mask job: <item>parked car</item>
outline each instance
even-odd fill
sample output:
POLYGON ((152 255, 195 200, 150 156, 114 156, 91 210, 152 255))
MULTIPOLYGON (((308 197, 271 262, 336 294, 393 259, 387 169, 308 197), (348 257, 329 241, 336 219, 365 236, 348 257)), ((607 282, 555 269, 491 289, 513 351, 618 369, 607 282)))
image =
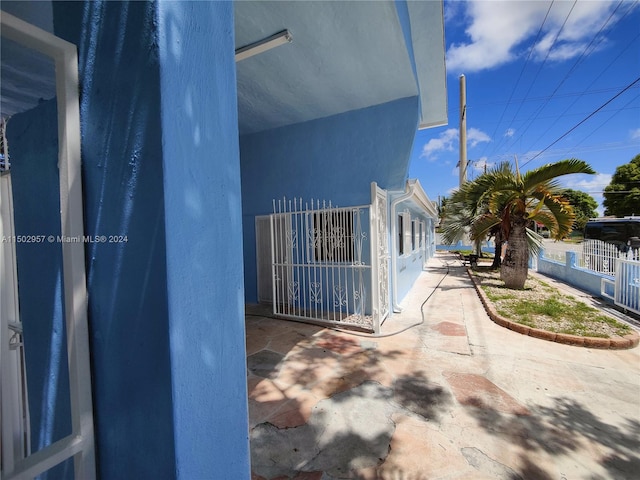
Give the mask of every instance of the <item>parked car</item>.
POLYGON ((597 240, 616 245, 620 251, 626 252, 630 248, 640 248, 640 217, 633 216, 621 218, 603 218, 593 219, 587 222, 584 232, 584 240, 597 240))

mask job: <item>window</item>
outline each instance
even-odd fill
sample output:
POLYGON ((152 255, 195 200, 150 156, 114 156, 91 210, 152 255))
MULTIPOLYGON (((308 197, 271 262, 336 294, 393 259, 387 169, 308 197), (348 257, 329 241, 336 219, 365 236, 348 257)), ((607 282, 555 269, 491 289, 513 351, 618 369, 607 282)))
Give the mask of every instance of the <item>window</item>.
POLYGON ((403 214, 399 214, 398 217, 398 254, 403 256, 404 252, 404 221, 403 214))
POLYGON ((414 231, 415 227, 408 212, 403 212, 398 215, 398 255, 401 256, 410 253, 410 251, 414 249, 414 231))
POLYGON ((422 248, 424 243, 424 222, 420 222, 419 227, 419 231, 418 244, 419 248, 422 248))
POLYGON ((314 212, 312 215, 313 227, 313 257, 314 261, 334 262, 352 262, 354 257, 353 218, 353 212, 350 210, 335 210, 331 211, 314 212))
POLYGON ((417 222, 418 221, 414 220, 411 223, 411 250, 415 252, 417 244, 416 239, 416 234, 417 230, 416 226, 417 222))

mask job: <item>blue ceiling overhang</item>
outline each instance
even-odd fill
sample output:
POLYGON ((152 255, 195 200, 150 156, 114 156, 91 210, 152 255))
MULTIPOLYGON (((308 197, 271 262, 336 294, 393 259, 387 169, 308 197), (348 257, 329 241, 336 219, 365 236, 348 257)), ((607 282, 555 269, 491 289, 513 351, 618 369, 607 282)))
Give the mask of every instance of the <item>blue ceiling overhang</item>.
POLYGON ((420 96, 421 114, 420 127, 446 124, 446 74, 444 64, 443 2, 347 1, 244 1, 235 3, 235 25, 236 49, 248 45, 286 29, 293 35, 293 41, 237 63, 238 104, 240 133, 245 134, 312 120, 413 96, 420 96))
MULTIPOLYGON (((406 97, 419 96, 421 112, 420 127, 446 124, 446 83, 443 14, 443 1, 268 1, 235 1, 235 43, 237 48, 251 44, 286 29, 294 36, 292 42, 238 62, 237 71, 239 126, 240 133, 250 133, 325 117, 380 104, 406 97)), ((2 87, 2 115, 6 116, 29 108, 55 94, 53 66, 48 59, 33 59, 7 42, 3 42, 2 87)), ((51 2, 16 2, 4 0, 1 8, 52 32, 51 2)))

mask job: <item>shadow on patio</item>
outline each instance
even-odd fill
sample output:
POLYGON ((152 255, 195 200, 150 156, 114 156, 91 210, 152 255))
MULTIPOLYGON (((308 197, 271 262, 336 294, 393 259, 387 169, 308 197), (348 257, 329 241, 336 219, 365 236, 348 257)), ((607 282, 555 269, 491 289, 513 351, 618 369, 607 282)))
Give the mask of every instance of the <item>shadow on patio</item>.
POLYGON ((417 361, 423 352, 406 338, 407 345, 402 345, 402 339, 378 339, 352 336, 310 325, 256 316, 247 316, 247 351, 252 467, 254 479, 289 478, 301 479, 340 478, 375 478, 383 463, 389 478, 419 480, 423 478, 416 469, 395 460, 394 455, 400 456, 413 443, 405 441, 428 422, 437 422, 442 411, 452 400, 451 395, 439 385, 431 381, 418 367, 417 361), (406 424, 406 431, 396 433, 398 424, 406 424), (405 437, 400 445, 399 437, 405 437))

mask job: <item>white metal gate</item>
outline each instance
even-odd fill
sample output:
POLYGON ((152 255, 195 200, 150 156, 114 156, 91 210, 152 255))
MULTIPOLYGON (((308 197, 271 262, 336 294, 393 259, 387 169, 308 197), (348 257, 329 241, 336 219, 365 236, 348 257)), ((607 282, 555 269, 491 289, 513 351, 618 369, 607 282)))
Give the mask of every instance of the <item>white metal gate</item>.
POLYGON ((273 201, 274 212, 270 217, 273 312, 276 316, 315 323, 346 326, 377 332, 381 323, 389 313, 388 241, 386 193, 372 183, 373 205, 338 207, 326 202, 313 201, 306 203, 299 199, 273 201))
POLYGON ((604 296, 614 300, 615 304, 625 309, 640 315, 640 262, 631 260, 619 259, 615 260, 615 280, 611 280, 603 278, 601 284, 601 294, 604 296), (607 294, 606 286, 611 284, 614 288, 614 295, 607 294))

